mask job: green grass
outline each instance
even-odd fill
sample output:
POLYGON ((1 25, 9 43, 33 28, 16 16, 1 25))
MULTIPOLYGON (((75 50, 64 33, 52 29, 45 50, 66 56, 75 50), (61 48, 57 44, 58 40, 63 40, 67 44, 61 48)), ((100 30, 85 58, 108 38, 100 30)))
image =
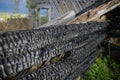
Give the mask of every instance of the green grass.
POLYGON ((96 61, 96 63, 94 63, 90 70, 87 72, 86 76, 82 79, 80 80, 120 80, 120 64, 115 62, 115 61, 111 59, 108 57, 101 57, 103 58, 98 58, 96 61))
POLYGON ((16 18, 21 17, 19 18, 24 18, 28 15, 24 14, 18 14, 6 13, 0 13, 0 18, 6 19, 6 20, 11 17, 16 18))
POLYGON ((11 17, 10 16, 8 13, 7 13, 0 13, 0 18, 6 19, 11 17))

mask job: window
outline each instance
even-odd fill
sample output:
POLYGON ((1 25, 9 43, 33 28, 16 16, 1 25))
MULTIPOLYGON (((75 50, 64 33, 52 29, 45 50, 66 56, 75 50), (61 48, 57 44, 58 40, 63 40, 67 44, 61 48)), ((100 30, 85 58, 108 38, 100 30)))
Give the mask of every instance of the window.
POLYGON ((42 25, 48 22, 49 15, 48 10, 47 8, 40 8, 39 12, 38 10, 40 19, 41 26, 42 25))

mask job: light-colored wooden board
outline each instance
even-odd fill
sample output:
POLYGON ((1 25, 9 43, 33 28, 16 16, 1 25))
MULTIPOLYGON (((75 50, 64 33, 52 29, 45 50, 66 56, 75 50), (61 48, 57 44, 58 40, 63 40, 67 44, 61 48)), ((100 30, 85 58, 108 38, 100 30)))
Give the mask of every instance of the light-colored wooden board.
POLYGON ((110 1, 99 6, 86 12, 81 15, 77 17, 73 20, 67 23, 68 24, 73 24, 86 23, 87 22, 96 20, 96 19, 105 14, 119 6, 120 6, 120 0, 110 0, 110 1))

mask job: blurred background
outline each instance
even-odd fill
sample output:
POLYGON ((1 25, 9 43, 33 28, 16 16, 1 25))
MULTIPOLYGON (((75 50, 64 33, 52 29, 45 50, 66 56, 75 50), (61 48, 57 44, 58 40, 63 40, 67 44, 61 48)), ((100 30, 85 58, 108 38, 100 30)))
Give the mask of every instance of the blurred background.
MULTIPOLYGON (((12 31, 17 30, 22 30, 29 29, 31 28, 29 24, 30 21, 29 20, 28 14, 29 14, 28 8, 26 6, 26 0, 0 0, 0 32, 12 31)), ((46 18, 45 16, 47 11, 45 10, 47 9, 41 9, 40 12, 40 14, 43 16, 41 17, 42 19, 41 23, 44 24, 47 22, 46 18)))

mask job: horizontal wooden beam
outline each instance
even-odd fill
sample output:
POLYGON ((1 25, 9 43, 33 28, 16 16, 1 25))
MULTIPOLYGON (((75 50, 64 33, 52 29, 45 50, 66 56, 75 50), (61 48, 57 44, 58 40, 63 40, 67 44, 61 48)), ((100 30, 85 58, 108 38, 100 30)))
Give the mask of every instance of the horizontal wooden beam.
POLYGON ((49 22, 44 25, 43 25, 39 27, 44 27, 52 25, 63 25, 67 24, 67 23, 75 18, 75 12, 73 11, 68 11, 68 12, 61 16, 49 22))
POLYGON ((67 23, 68 24, 73 24, 86 23, 87 22, 96 20, 96 19, 105 14, 119 6, 120 6, 120 1, 118 0, 110 0, 110 1, 101 5, 96 8, 90 10, 77 17, 73 20, 67 23))

